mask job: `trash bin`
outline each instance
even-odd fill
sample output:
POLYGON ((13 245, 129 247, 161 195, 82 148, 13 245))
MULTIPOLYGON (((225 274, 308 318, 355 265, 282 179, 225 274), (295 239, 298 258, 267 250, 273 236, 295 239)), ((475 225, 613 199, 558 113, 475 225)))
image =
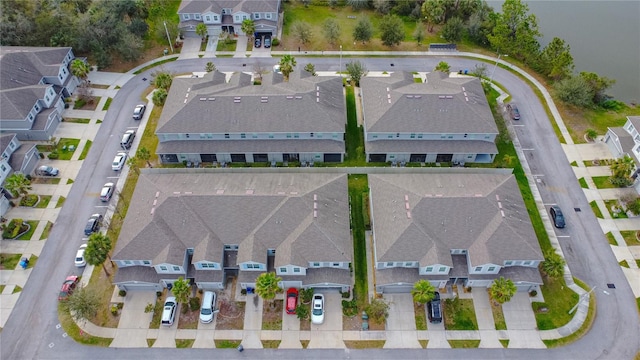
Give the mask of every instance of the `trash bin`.
POLYGON ((164 49, 164 54, 165 56, 168 55, 168 51, 169 53, 168 49, 164 49))
POLYGON ((240 345, 242 344, 238 345, 237 350, 240 352, 242 352, 244 349, 242 345, 240 345))

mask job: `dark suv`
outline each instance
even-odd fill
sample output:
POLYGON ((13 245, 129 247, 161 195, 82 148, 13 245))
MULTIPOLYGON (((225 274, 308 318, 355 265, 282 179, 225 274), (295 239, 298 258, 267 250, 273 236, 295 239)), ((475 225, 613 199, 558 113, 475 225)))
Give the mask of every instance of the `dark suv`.
POLYGON ((442 323, 442 310, 439 292, 435 292, 432 300, 427 303, 428 317, 431 323, 442 323))
POLYGON ((564 228, 565 226, 565 220, 562 212, 560 208, 559 207, 554 205, 555 206, 551 206, 550 210, 550 214, 554 223, 555 227, 560 228, 564 228))
POLYGON ((101 214, 93 214, 88 220, 86 226, 84 230, 84 234, 88 236, 95 232, 99 230, 101 223, 103 218, 101 214))

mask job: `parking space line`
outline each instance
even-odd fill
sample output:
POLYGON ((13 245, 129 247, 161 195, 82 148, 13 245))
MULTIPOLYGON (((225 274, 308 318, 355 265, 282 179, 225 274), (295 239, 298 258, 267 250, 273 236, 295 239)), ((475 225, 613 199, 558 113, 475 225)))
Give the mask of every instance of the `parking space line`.
POLYGON ((522 148, 522 151, 533 151, 536 149, 530 148, 522 148))
POLYGON ((560 238, 570 238, 570 236, 566 235, 558 235, 555 237, 560 238))

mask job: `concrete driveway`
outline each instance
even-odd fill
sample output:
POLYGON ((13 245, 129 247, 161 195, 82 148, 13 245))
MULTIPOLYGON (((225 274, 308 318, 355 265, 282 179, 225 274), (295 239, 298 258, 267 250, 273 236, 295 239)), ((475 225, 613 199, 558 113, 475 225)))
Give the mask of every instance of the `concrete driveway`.
POLYGON ((311 324, 310 341, 307 348, 345 348, 342 336, 342 314, 341 303, 342 297, 340 293, 332 292, 321 293, 325 296, 325 316, 324 323, 320 325, 311 324))
POLYGON ((117 332, 110 346, 113 347, 148 347, 146 339, 150 323, 153 313, 145 313, 144 311, 147 304, 155 304, 156 300, 156 296, 155 292, 147 291, 128 291, 124 301, 124 305, 121 314, 117 332))
POLYGON ((422 348, 417 338, 415 322, 415 316, 413 306, 412 294, 385 294, 384 299, 390 304, 389 315, 386 326, 386 340, 384 348, 422 348))
POLYGON ((182 49, 179 56, 179 60, 188 59, 195 59, 199 58, 199 54, 200 48, 202 41, 200 37, 196 37, 192 38, 186 36, 183 41, 182 49))
POLYGON ((505 320, 510 341, 509 348, 547 348, 541 340, 538 331, 536 330, 537 326, 536 320, 532 308, 528 293, 524 292, 518 292, 510 301, 502 305, 505 320))

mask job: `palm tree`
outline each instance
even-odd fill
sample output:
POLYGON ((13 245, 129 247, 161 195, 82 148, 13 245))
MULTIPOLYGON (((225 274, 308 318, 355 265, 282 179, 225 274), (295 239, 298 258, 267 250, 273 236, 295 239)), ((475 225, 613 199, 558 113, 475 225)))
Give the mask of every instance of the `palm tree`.
POLYGON ((212 72, 216 70, 216 68, 213 62, 207 62, 207 64, 205 66, 205 71, 208 72, 212 72))
POLYGON ((87 247, 85 251, 85 258, 87 263, 94 266, 103 265, 103 269, 106 275, 111 276, 103 264, 108 258, 110 259, 109 253, 112 248, 112 244, 110 239, 106 236, 101 233, 97 232, 90 235, 87 243, 87 247))
POLYGON ((129 167, 134 170, 135 173, 138 174, 140 173, 138 164, 138 160, 137 156, 131 156, 133 157, 129 157, 126 162, 129 167))
POLYGON ((505 154, 503 157, 503 162, 507 164, 509 166, 511 166, 512 162, 515 160, 515 156, 513 155, 505 154))
POLYGON ((72 61, 70 65, 70 69, 73 75, 80 79, 84 81, 87 77, 89 72, 90 72, 90 68, 88 64, 84 61, 79 59, 76 59, 72 61))
POLYGON ((32 189, 30 180, 22 173, 14 173, 8 177, 5 181, 5 188, 13 195, 17 197, 23 195, 25 196, 28 195, 28 191, 32 189))
POLYGON ((611 183, 621 187, 630 185, 633 182, 630 178, 631 173, 635 168, 635 164, 633 160, 630 156, 625 154, 624 157, 617 159, 610 165, 610 169, 612 174, 610 178, 611 183))
POLYGON ((413 297, 414 302, 418 303, 422 305, 430 301, 434 298, 435 293, 435 289, 428 280, 420 280, 415 283, 411 293, 413 297))
POLYGON ((135 157, 146 162, 148 167, 152 167, 149 161, 151 156, 149 150, 144 147, 142 147, 137 150, 136 155, 135 157))
POLYGON ((489 290, 490 296, 493 300, 500 304, 507 302, 514 296, 517 291, 517 287, 515 285, 512 280, 501 277, 495 280, 489 290))
POLYGON ((241 30, 248 36, 250 40, 252 40, 255 32, 255 24, 253 20, 249 19, 244 19, 241 25, 241 30))
POLYGON ((186 304, 189 300, 189 296, 191 291, 189 283, 181 277, 180 277, 173 283, 171 291, 176 298, 176 302, 186 304))
POLYGON ((276 294, 283 290, 279 287, 279 283, 283 280, 277 276, 275 272, 268 272, 266 273, 262 273, 256 280, 256 287, 255 292, 265 301, 271 301, 275 298, 276 294))
POLYGON ((565 261, 559 254, 554 251, 549 251, 545 253, 545 261, 541 263, 540 267, 543 272, 548 276, 552 278, 558 278, 562 277, 564 273, 564 269, 565 261))
POLYGON ((163 89, 168 91, 172 83, 172 76, 169 72, 163 71, 154 74, 154 79, 150 82, 158 89, 163 89))
POLYGON ((196 27, 196 34, 200 36, 203 42, 208 32, 207 26, 203 23, 199 23, 196 27))
POLYGON ((152 102, 157 106, 163 106, 165 103, 166 99, 168 95, 167 91, 164 89, 156 89, 153 93, 152 98, 152 102))
POLYGON ((294 71, 294 67, 298 64, 297 63, 295 59, 296 58, 291 55, 283 55, 280 62, 280 70, 282 73, 285 79, 285 81, 288 81, 289 77, 289 75, 294 71))

